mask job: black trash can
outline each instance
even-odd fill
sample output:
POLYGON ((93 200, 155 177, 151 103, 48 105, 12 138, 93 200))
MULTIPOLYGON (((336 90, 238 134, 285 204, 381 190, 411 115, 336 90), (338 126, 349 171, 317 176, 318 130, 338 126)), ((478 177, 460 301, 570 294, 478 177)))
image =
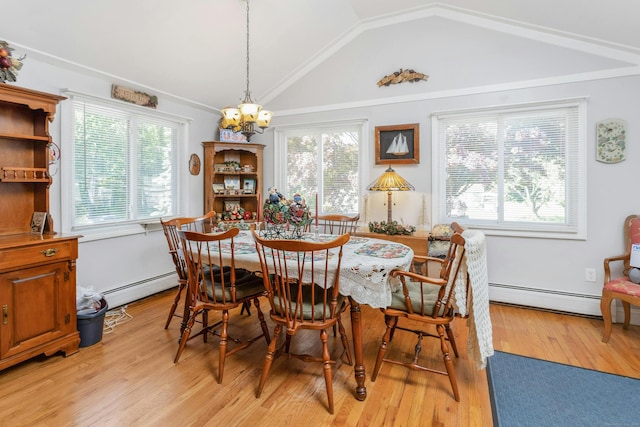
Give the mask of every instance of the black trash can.
POLYGON ((108 309, 108 305, 104 297, 101 301, 101 307, 97 312, 90 314, 77 314, 77 328, 80 334, 80 347, 87 347, 95 344, 101 341, 103 333, 104 322, 105 314, 108 309))

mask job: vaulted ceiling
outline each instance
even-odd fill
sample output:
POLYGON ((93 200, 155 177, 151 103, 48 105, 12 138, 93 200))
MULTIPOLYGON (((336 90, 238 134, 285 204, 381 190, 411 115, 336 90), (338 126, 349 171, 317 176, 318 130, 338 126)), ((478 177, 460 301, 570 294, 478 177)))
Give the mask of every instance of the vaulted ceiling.
MULTIPOLYGON (((101 1, 69 0, 57 1, 19 0, 5 3, 2 8, 3 21, 0 27, 0 40, 7 40, 15 49, 14 55, 26 54, 41 60, 102 75, 112 82, 160 95, 170 95, 214 108, 237 103, 244 92, 246 81, 246 3, 242 0, 191 0, 180 2, 165 0, 117 0, 101 1)), ((592 47, 595 54, 602 51, 612 52, 632 63, 640 56, 640 33, 637 29, 637 19, 640 14, 640 2, 633 0, 443 0, 439 2, 418 0, 250 0, 250 79, 253 98, 265 103, 323 61, 336 45, 345 44, 367 30, 427 16, 447 16, 474 25, 478 22, 495 24, 495 29, 520 28, 523 33, 547 36, 592 47)), ((28 72, 28 58, 22 72, 28 72)))

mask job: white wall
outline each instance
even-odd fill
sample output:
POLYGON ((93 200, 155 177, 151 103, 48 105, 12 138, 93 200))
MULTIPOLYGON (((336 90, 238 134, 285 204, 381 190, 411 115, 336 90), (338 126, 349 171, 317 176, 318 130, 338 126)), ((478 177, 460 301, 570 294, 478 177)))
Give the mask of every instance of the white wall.
MULTIPOLYGON (((175 270, 168 252, 166 240, 160 227, 156 227, 147 234, 141 226, 139 234, 122 237, 88 241, 84 237, 79 240, 79 258, 77 262, 77 282, 79 286, 105 293, 108 303, 114 307, 176 285, 175 270)), ((166 112, 191 119, 187 144, 180 148, 180 165, 184 168, 181 177, 186 180, 185 205, 180 207, 184 215, 195 215, 203 212, 203 175, 193 176, 188 173, 187 163, 190 153, 196 153, 203 158, 202 141, 214 139, 217 118, 212 112, 166 96, 159 95, 158 111, 166 112)), ((116 83, 149 93, 150 91, 99 77, 92 73, 83 73, 51 64, 28 55, 15 85, 60 95, 62 88, 110 99, 111 84, 116 83)), ((55 174, 50 192, 50 210, 55 222, 55 230, 59 232, 63 215, 68 215, 68 208, 61 205, 61 193, 68 190, 63 184, 65 178, 63 169, 55 174)), ((50 129, 53 140, 61 147, 61 156, 64 157, 70 142, 61 139, 62 107, 61 103, 50 129)))
MULTIPOLYGON (((434 111, 584 96, 588 96, 588 157, 587 161, 588 187, 588 239, 583 241, 488 236, 489 279, 492 284, 548 290, 558 294, 539 294, 535 292, 513 296, 511 290, 492 289, 492 296, 497 299, 576 312, 598 314, 603 275, 602 258, 623 252, 622 222, 629 213, 640 212, 640 203, 637 198, 629 196, 637 193, 636 182, 633 177, 640 164, 640 149, 633 144, 634 138, 640 131, 640 122, 636 113, 640 110, 640 99, 627 95, 640 90, 640 76, 621 78, 461 97, 453 97, 400 104, 396 104, 320 113, 316 119, 329 120, 347 116, 357 117, 368 116, 370 130, 364 143, 373 144, 375 126, 393 123, 419 123, 422 137, 420 145, 421 161, 419 165, 397 165, 393 168, 416 187, 416 197, 427 193, 429 206, 431 198, 431 161, 430 114, 434 111), (620 118, 628 121, 629 144, 626 161, 614 165, 598 163, 595 159, 595 122, 610 117, 620 118), (588 266, 597 268, 598 282, 585 282, 585 270, 588 266)), ((416 210, 416 203, 402 194, 405 200, 394 207, 394 218, 401 217, 403 210, 416 210)), ((281 117, 278 122, 284 124, 313 120, 310 114, 281 117)), ((368 171, 372 179, 382 173, 384 166, 371 166, 368 171)), ((380 206, 384 213, 387 208, 380 206)))
MULTIPOLYGON (((640 166, 640 150, 637 143, 640 132, 640 99, 632 94, 640 93, 639 68, 616 60, 509 34, 459 24, 445 25, 442 19, 430 19, 427 26, 413 23, 364 34, 306 75, 269 104, 271 109, 287 108, 274 118, 274 126, 289 124, 364 117, 368 118, 368 132, 364 143, 373 146, 375 126, 420 123, 420 165, 394 165, 401 175, 416 187, 416 197, 426 194, 429 207, 432 199, 431 129, 430 116, 432 112, 580 97, 588 97, 587 179, 588 195, 586 240, 567 240, 487 236, 491 299, 495 300, 580 313, 598 315, 603 276, 603 258, 624 252, 622 222, 628 214, 640 212, 635 176, 640 166), (595 161, 595 123, 606 118, 625 119, 628 124, 627 160, 618 164, 602 164, 595 161), (430 75, 429 81, 378 88, 375 82, 384 75, 381 70, 392 71, 411 64, 416 70, 430 75), (585 268, 596 268, 597 282, 585 282, 585 268)), ((416 211, 416 203, 402 194, 402 206, 394 206, 394 218, 401 216, 403 211, 416 211)), ((383 172, 385 166, 375 166, 372 149, 365 182, 369 182, 383 172)), ((640 313, 635 311, 635 322, 640 322, 640 313)))

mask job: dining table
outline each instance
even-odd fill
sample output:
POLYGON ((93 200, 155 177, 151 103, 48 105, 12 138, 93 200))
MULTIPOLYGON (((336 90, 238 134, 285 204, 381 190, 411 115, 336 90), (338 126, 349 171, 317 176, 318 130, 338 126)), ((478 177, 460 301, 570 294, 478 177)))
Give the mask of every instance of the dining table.
MULTIPOLYGON (((362 329, 360 304, 365 304, 375 308, 384 308, 391 304, 392 294, 400 288, 399 280, 390 277, 390 272, 395 269, 409 270, 414 256, 413 250, 408 246, 392 241, 368 237, 352 236, 344 246, 340 267, 340 293, 349 298, 355 364, 354 369, 356 384, 355 397, 359 400, 366 400, 365 371, 363 356, 362 329)), ((260 261, 256 248, 256 244, 250 230, 241 230, 234 239, 233 254, 236 268, 242 268, 252 271, 261 271, 260 261)), ((335 239, 335 235, 312 233, 301 233, 297 238, 314 241, 327 241, 335 239)), ((231 240, 221 244, 222 257, 231 256, 231 240)))

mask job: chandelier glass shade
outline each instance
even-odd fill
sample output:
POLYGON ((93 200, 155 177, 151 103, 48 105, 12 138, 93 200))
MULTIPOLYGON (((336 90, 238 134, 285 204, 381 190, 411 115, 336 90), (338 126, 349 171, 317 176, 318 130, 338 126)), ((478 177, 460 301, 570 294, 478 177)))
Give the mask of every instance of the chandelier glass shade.
POLYGON ((262 133, 269 126, 273 113, 268 110, 264 110, 262 106, 253 101, 250 96, 249 63, 250 40, 249 35, 249 0, 246 0, 247 4, 246 9, 246 22, 247 26, 246 35, 246 87, 244 99, 237 107, 227 107, 221 110, 222 116, 220 124, 220 129, 230 129, 236 132, 240 131, 249 141, 252 135, 256 133, 262 133))

